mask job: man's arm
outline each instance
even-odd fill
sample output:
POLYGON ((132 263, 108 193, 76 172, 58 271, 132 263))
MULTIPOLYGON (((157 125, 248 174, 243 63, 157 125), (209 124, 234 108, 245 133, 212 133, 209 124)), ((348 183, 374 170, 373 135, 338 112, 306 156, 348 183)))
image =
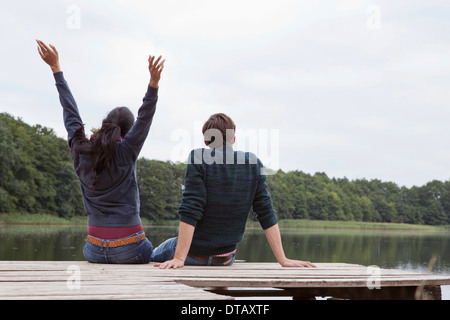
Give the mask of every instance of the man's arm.
POLYGON ((317 267, 308 261, 293 260, 286 258, 283 247, 280 233, 278 223, 269 228, 264 230, 266 237, 275 256, 278 262, 283 267, 317 267))
POLYGON ((179 229, 178 234, 178 240, 176 249, 173 260, 166 261, 163 263, 156 263, 154 266, 161 269, 180 268, 184 266, 184 262, 188 254, 194 233, 195 227, 189 224, 180 221, 179 229))
POLYGON ((280 265, 284 267, 316 267, 309 262, 306 262, 297 260, 293 260, 286 258, 283 247, 277 219, 275 215, 275 211, 273 208, 273 204, 270 193, 268 191, 267 177, 262 173, 263 165, 258 158, 257 174, 259 175, 258 184, 253 203, 253 208, 262 227, 265 233, 266 237, 275 256, 280 265))
POLYGON ((255 194, 253 201, 253 211, 255 212, 257 220, 258 220, 263 230, 265 230, 275 225, 278 221, 276 217, 271 196, 268 190, 267 178, 265 174, 263 174, 263 165, 261 161, 257 158, 256 174, 258 178, 257 186, 255 194))
POLYGON ((204 178, 205 172, 202 162, 202 149, 191 150, 191 152, 188 159, 186 168, 184 189, 180 206, 178 210, 180 217, 180 221, 181 221, 196 227, 198 221, 202 219, 207 199, 207 192, 204 178))
POLYGON ((187 163, 185 179, 185 188, 183 193, 182 200, 179 210, 180 218, 180 222, 178 234, 178 240, 174 258, 161 264, 155 264, 156 267, 160 267, 162 269, 177 268, 182 267, 187 256, 192 242, 193 236, 197 223, 202 217, 206 202, 207 192, 203 177, 202 164, 197 164, 199 159, 194 157, 199 156, 203 156, 192 150, 187 163))

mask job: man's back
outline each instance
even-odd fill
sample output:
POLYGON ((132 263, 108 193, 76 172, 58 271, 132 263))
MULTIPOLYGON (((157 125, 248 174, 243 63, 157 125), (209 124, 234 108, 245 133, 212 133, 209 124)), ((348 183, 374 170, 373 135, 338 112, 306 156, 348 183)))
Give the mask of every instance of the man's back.
POLYGON ((252 207, 264 230, 277 223, 271 198, 267 188, 266 177, 262 172, 263 166, 259 159, 253 154, 248 152, 234 151, 231 146, 215 149, 198 149, 191 151, 186 170, 185 188, 182 201, 179 209, 180 220, 196 227, 190 250, 191 253, 203 255, 214 255, 227 253, 234 250, 238 242, 242 240, 248 216, 252 207))

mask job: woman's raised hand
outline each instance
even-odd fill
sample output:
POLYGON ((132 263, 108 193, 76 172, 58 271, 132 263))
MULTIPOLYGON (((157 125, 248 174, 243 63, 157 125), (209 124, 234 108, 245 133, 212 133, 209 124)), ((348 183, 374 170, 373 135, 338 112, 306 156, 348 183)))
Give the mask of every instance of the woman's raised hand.
POLYGON ((35 40, 38 44, 38 52, 43 60, 49 65, 53 72, 54 73, 61 71, 59 61, 59 57, 58 52, 54 46, 50 44, 48 46, 43 42, 40 40, 35 40))
POLYGON ((155 61, 155 56, 150 55, 148 60, 149 64, 149 70, 151 77, 150 82, 150 86, 156 88, 158 88, 158 86, 161 74, 164 68, 164 65, 165 59, 161 60, 162 56, 159 56, 155 61))

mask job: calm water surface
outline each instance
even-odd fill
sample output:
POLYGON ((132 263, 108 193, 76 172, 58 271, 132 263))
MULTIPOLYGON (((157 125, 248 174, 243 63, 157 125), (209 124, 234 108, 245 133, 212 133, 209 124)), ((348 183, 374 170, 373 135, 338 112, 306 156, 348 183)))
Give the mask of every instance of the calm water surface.
MULTIPOLYGON (((314 262, 341 262, 367 265, 376 265, 382 268, 396 268, 410 271, 427 272, 431 265, 431 273, 445 275, 450 275, 450 232, 437 233, 433 232, 337 230, 282 229, 282 235, 284 248, 287 256, 294 259, 308 260, 314 262)), ((2 225, 0 229, 0 260, 84 260, 82 249, 86 232, 86 226, 6 226, 2 225)), ((252 262, 276 262, 262 230, 256 229, 247 229, 244 240, 239 244, 236 256, 237 260, 252 262)), ((164 240, 176 235, 176 227, 146 227, 145 232, 155 247, 164 240)), ((450 286, 442 286, 443 299, 450 300, 450 286)))

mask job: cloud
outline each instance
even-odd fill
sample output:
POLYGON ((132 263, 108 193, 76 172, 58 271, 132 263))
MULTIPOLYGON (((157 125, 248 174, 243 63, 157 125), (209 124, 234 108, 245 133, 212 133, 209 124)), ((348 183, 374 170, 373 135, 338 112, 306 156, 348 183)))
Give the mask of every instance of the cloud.
POLYGON ((194 147, 201 147, 195 122, 202 123, 213 112, 229 113, 241 130, 278 130, 280 165, 285 170, 323 171, 332 176, 379 178, 405 184, 421 184, 433 179, 448 179, 446 148, 450 150, 448 120, 450 115, 448 90, 450 67, 447 13, 450 7, 444 1, 378 1, 381 29, 373 30, 367 27, 368 7, 374 3, 365 0, 317 1, 180 1, 82 1, 43 1, 26 3, 11 2, 0 11, 1 40, 7 45, 1 47, 0 102, 1 109, 32 123, 38 123, 54 128, 60 136, 65 137, 59 103, 50 72, 37 55, 34 39, 41 38, 56 45, 60 51, 64 71, 88 128, 98 125, 109 110, 118 105, 126 105, 136 112, 141 103, 148 81, 146 66, 148 54, 163 54, 167 60, 161 83, 157 113, 149 137, 140 155, 168 161, 179 141, 173 141, 173 134, 182 131, 189 135, 194 147), (67 28, 68 7, 74 4, 80 8, 80 29, 67 28))
POLYGON ((185 1, 179 0, 177 1, 166 1, 142 3, 138 1, 117 1, 117 3, 123 4, 151 17, 149 24, 153 29, 157 30, 160 35, 172 37, 196 37, 211 40, 223 40, 235 37, 262 36, 284 28, 295 21, 300 14, 314 6, 315 2, 310 0, 304 1, 283 0, 277 1, 263 1, 253 0, 241 1, 237 0, 221 1, 209 1, 201 0, 185 1))

